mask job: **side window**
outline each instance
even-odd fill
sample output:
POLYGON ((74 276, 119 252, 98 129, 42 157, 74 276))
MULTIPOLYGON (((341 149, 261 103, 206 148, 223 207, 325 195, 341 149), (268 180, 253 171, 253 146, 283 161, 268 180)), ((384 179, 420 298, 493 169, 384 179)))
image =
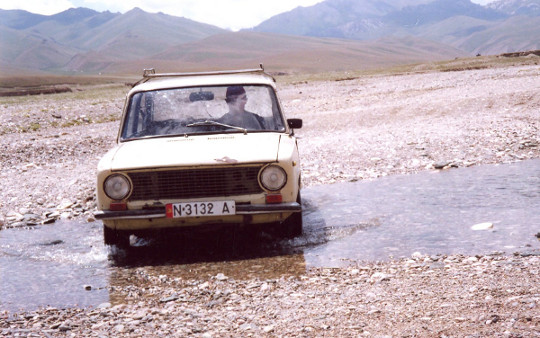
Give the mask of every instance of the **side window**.
POLYGON ((271 98, 271 107, 272 113, 270 117, 267 119, 271 120, 268 122, 271 127, 272 125, 272 129, 275 130, 281 131, 285 130, 284 123, 281 112, 279 108, 279 105, 278 100, 276 94, 273 89, 269 87, 268 90, 269 97, 271 98))
POLYGON ((137 136, 144 136, 150 127, 153 119, 153 97, 152 93, 137 93, 131 98, 126 120, 125 119, 122 135, 123 138, 131 138, 137 136))

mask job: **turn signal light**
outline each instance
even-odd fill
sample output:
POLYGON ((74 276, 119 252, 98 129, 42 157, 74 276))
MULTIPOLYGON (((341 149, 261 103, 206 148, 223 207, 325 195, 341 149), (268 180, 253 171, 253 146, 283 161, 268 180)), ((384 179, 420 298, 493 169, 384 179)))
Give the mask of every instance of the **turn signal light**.
POLYGON ((266 203, 269 204, 282 203, 282 195, 280 194, 269 194, 267 195, 266 196, 266 203))
POLYGON ((110 210, 113 211, 123 211, 127 210, 127 204, 125 203, 111 203, 110 206, 110 210))

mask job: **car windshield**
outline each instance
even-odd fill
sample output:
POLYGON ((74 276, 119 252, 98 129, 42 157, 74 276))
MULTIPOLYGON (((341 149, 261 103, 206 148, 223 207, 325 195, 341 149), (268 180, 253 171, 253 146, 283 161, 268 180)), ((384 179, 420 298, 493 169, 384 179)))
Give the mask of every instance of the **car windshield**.
POLYGON ((131 140, 139 138, 158 137, 172 135, 188 135, 206 133, 250 132, 271 131, 284 132, 285 127, 275 93, 272 87, 264 85, 246 85, 242 86, 227 86, 197 87, 169 89, 141 92, 136 93, 130 97, 127 113, 123 123, 121 134, 121 140, 131 140))

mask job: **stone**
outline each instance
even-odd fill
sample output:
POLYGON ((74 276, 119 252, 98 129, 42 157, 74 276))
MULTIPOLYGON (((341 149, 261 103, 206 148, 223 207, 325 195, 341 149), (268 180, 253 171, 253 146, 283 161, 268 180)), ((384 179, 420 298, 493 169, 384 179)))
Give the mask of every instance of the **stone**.
POLYGON ((224 281, 228 280, 228 277, 226 276, 222 273, 218 273, 215 277, 218 281, 224 281))
POLYGON ((51 224, 56 222, 56 218, 49 218, 45 219, 42 223, 43 224, 51 224))
POLYGON ((257 325, 256 325, 252 323, 247 323, 242 325, 241 324, 240 329, 243 331, 257 331, 258 329, 257 325))
POLYGON ((139 311, 134 314, 133 314, 131 318, 135 320, 141 320, 147 316, 145 315, 147 315, 145 311, 141 310, 139 310, 139 311))
POLYGON ((445 161, 443 162, 437 162, 433 164, 433 167, 436 169, 443 169, 451 164, 450 163, 449 161, 445 161))
POLYGON ((274 326, 270 325, 269 326, 265 326, 263 329, 263 332, 266 333, 270 333, 274 331, 274 326))
POLYGON ((26 222, 34 221, 38 219, 39 219, 40 216, 35 214, 27 213, 23 215, 23 220, 26 222))
POLYGON ((256 282, 253 282, 246 286, 246 289, 254 289, 260 287, 260 283, 256 282))
POLYGON ((375 283, 386 281, 389 281, 391 277, 392 276, 381 272, 375 272, 371 277, 371 281, 375 283))
POLYGON ((58 210, 63 210, 68 209, 74 205, 74 202, 67 200, 62 200, 62 201, 57 207, 58 210))
POLYGON ((58 328, 59 331, 62 332, 70 331, 72 329, 71 325, 70 325, 66 323, 62 323, 58 328))
POLYGON ((493 228, 493 223, 485 222, 487 223, 482 223, 476 224, 471 227, 471 230, 476 231, 480 231, 489 230, 493 228))
POLYGON ((479 261, 477 257, 473 256, 472 257, 468 257, 468 258, 464 260, 464 263, 468 263, 470 264, 475 263, 479 261))
POLYGON ((56 211, 49 211, 45 213, 44 216, 48 218, 52 218, 56 219, 60 217, 60 212, 56 211))
POLYGON ((11 212, 9 212, 6 216, 7 221, 14 222, 19 222, 23 220, 24 218, 25 217, 21 214, 13 211, 11 212))
POLYGON ((160 299, 161 304, 162 303, 166 303, 171 302, 179 299, 178 295, 174 294, 175 295, 171 295, 171 296, 160 299))
POLYGON ((121 333, 125 332, 125 326, 122 324, 118 324, 120 325, 116 325, 114 328, 117 332, 121 333))
POLYGON ((62 240, 56 239, 58 240, 52 240, 41 243, 40 245, 45 246, 52 246, 62 244, 65 242, 62 240))
POLYGON ((422 258, 422 254, 419 252, 414 252, 411 256, 413 259, 418 260, 422 258))

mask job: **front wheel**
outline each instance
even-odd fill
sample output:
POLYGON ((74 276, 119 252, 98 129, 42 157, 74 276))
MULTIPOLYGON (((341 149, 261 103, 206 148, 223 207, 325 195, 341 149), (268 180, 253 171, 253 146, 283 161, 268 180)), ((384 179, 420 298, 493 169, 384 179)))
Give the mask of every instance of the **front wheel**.
POLYGON ((130 235, 121 231, 115 230, 103 225, 103 236, 105 245, 113 245, 123 249, 130 247, 130 235))
MULTIPOLYGON (((301 236, 303 231, 303 226, 302 211, 298 212, 295 212, 279 225, 279 232, 282 237, 291 239, 292 238, 301 236)), ((297 201, 301 206, 302 204, 301 197, 299 191, 297 201)))

